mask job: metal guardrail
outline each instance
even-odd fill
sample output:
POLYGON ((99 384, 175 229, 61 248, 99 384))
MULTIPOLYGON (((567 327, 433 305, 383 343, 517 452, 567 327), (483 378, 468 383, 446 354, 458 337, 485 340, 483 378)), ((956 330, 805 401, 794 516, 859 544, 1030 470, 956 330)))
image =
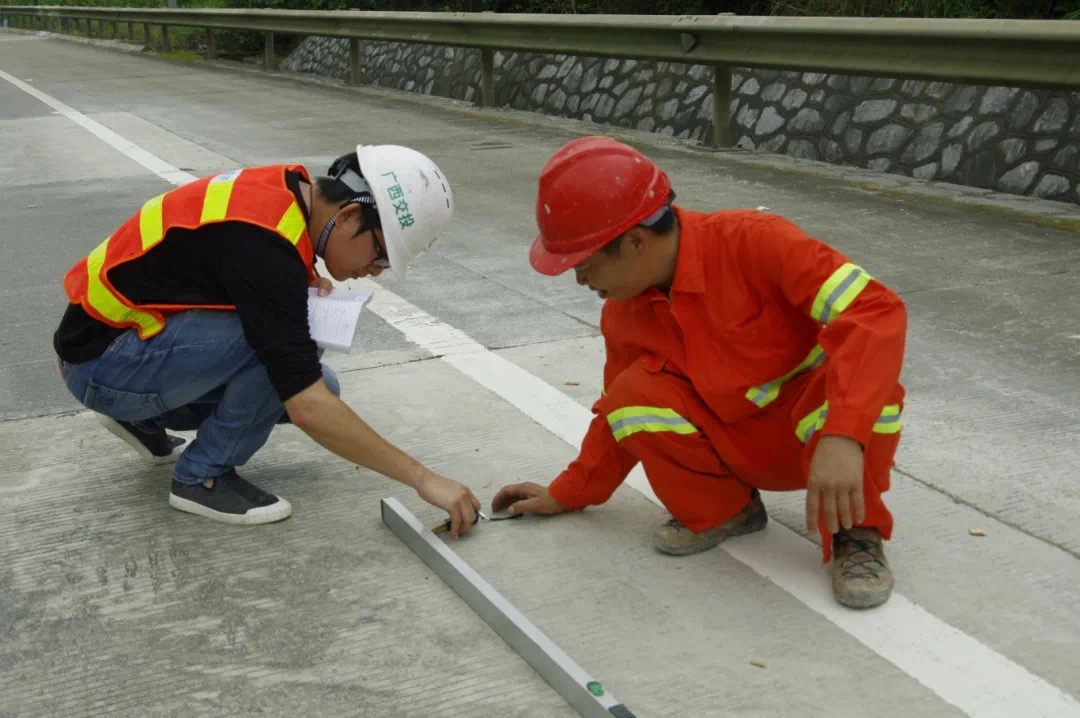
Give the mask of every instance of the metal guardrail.
POLYGON ((102 35, 105 22, 127 24, 130 38, 134 24, 162 27, 164 46, 168 50, 168 26, 206 27, 208 59, 215 57, 214 29, 260 31, 266 34, 264 69, 273 68, 273 33, 347 38, 351 40, 351 83, 359 81, 361 39, 472 47, 481 50, 481 106, 494 105, 494 50, 671 61, 714 66, 713 146, 730 146, 731 67, 773 68, 1022 87, 1080 89, 1080 21, 974 20, 705 16, 585 15, 254 10, 234 9, 179 9, 31 6, 0 6, 0 18, 12 18, 19 26, 63 29, 71 22, 85 22, 90 35, 95 21, 102 35))

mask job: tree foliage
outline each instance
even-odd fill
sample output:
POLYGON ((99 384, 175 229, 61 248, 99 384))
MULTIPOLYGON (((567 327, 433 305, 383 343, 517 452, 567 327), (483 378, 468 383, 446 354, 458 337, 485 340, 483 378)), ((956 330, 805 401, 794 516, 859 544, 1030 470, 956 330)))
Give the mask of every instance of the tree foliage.
POLYGON ((1080 18, 1080 0, 231 0, 236 6, 299 9, 348 9, 394 11, 425 11, 588 14, 713 14, 730 12, 740 15, 802 15, 825 16, 1046 19, 1080 18))

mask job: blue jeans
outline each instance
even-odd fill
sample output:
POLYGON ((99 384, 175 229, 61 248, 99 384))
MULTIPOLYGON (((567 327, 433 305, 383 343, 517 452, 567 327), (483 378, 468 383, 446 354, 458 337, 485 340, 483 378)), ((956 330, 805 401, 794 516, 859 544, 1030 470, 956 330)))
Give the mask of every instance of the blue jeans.
MULTIPOLYGON (((196 483, 226 474, 236 466, 245 464, 266 442, 275 424, 288 423, 288 417, 263 365, 245 339, 238 314, 232 311, 190 310, 169 317, 164 331, 144 342, 133 329, 117 337, 98 359, 79 364, 64 364, 66 385, 78 401, 93 411, 148 429, 197 430, 196 439, 186 447, 175 467, 174 478, 182 483, 196 483)), ((336 396, 341 392, 335 373, 323 365, 323 381, 336 396)))

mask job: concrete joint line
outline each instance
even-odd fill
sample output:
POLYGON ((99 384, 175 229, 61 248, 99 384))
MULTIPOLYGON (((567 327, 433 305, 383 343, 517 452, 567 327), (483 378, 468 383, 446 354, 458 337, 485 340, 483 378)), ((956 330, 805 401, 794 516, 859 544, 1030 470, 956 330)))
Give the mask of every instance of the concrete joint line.
POLYGON ((522 614, 481 576, 428 529, 396 498, 381 499, 382 520, 391 531, 450 587, 456 592, 473 611, 509 645, 584 718, 635 718, 633 714, 522 614))

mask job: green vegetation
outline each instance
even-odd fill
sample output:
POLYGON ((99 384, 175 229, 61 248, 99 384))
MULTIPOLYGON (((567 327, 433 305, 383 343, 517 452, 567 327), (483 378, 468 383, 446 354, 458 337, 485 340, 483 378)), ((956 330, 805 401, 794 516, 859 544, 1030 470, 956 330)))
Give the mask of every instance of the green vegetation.
MULTIPOLYGON (((711 14, 888 17, 1080 20, 1080 0, 177 0, 178 6, 191 8, 230 7, 257 9, 281 9, 413 11, 591 14, 711 14)), ((236 31, 220 31, 215 34, 219 56, 236 59, 261 53, 263 39, 260 33, 236 31)), ((0 0, 0 4, 34 4, 78 6, 164 7, 164 0, 0 0)), ((205 46, 205 30, 198 28, 175 28, 169 32, 171 50, 201 51, 205 46)), ((290 52, 301 38, 275 37, 276 55, 280 57, 290 52)), ((154 28, 151 46, 160 48, 159 28, 154 28)), ((141 28, 135 37, 141 40, 141 28)))
MULTIPOLYGON (((802 15, 827 16, 1034 19, 1080 19, 1080 0, 178 0, 179 7, 229 7, 275 9, 422 11, 537 13, 686 14, 712 14, 729 12, 741 15, 802 15)), ((74 6, 164 7, 162 0, 1 0, 0 4, 50 4, 74 6)))

